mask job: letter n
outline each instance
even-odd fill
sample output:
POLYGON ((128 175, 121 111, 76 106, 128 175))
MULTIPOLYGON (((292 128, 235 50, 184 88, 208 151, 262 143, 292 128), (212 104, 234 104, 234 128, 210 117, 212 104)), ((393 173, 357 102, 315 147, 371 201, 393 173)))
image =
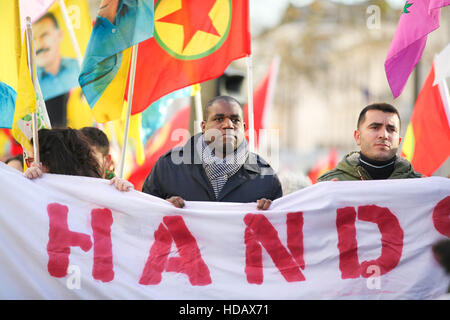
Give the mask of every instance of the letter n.
POLYGON ((357 278, 361 276, 366 278, 370 277, 369 271, 375 266, 379 267, 381 275, 385 274, 395 268, 399 262, 402 254, 403 244, 403 231, 396 216, 387 208, 379 207, 375 205, 358 206, 358 220, 376 223, 381 234, 381 254, 377 259, 360 263, 358 258, 356 232, 355 224, 356 220, 356 210, 352 207, 341 208, 337 210, 337 218, 336 222, 338 235, 338 248, 340 252, 340 259, 339 264, 342 279, 357 278))
POLYGON ((187 275, 191 284, 195 286, 204 286, 212 283, 209 269, 203 260, 195 238, 190 232, 181 216, 164 216, 163 221, 154 234, 154 242, 150 250, 149 256, 145 265, 144 270, 139 281, 140 284, 147 285, 155 285, 161 282, 163 271, 170 272, 183 273, 187 275), (174 241, 179 253, 179 257, 168 257, 174 241))
POLYGON ((262 247, 264 247, 272 259, 279 271, 288 282, 304 281, 305 278, 299 268, 304 269, 305 264, 303 258, 303 237, 302 233, 303 223, 303 219, 302 212, 287 213, 287 241, 289 252, 284 246, 279 238, 276 230, 266 217, 261 214, 248 214, 244 217, 244 221, 247 226, 245 232, 246 258, 246 264, 245 271, 248 283, 261 284, 263 280, 262 247))
POLYGON ((81 233, 75 232, 69 230, 67 221, 68 207, 57 203, 50 203, 47 207, 49 218, 49 240, 47 246, 47 251, 49 256, 48 267, 48 272, 55 277, 66 277, 69 263, 70 246, 80 247, 84 251, 89 251, 93 245, 89 235, 81 233))

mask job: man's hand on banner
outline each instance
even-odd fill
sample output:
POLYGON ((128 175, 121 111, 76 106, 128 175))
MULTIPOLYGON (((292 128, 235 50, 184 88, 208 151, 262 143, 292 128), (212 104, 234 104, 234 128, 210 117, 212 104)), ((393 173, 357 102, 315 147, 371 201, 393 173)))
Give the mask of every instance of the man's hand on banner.
POLYGON ((30 179, 34 179, 40 177, 42 177, 43 172, 42 168, 42 164, 40 163, 33 162, 29 168, 23 173, 23 175, 30 179))
POLYGON ((265 210, 269 209, 270 206, 272 201, 268 199, 262 198, 258 200, 257 201, 257 209, 260 210, 265 210))
POLYGON ((171 204, 177 208, 183 208, 185 206, 184 199, 178 196, 173 196, 167 199, 166 200, 171 203, 171 204))
POLYGON ((134 188, 133 184, 128 181, 127 180, 116 177, 115 177, 110 180, 110 185, 114 184, 115 188, 120 191, 130 191, 134 189, 134 188))

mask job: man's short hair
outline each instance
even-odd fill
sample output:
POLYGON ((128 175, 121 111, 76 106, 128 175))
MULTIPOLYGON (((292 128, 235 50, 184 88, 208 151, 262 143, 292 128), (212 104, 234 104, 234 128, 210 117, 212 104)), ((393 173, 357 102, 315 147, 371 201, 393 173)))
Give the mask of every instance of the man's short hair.
POLYGON ((109 150, 110 146, 109 141, 105 133, 101 130, 95 127, 85 127, 80 130, 87 140, 90 145, 95 147, 105 156, 109 155, 109 150))
POLYGON ((235 103, 240 107, 241 111, 243 111, 242 106, 238 100, 230 96, 217 96, 208 101, 204 108, 203 116, 203 120, 207 122, 207 118, 208 108, 212 106, 215 102, 219 101, 223 101, 228 103, 230 104, 235 103))
POLYGON ((37 23, 47 18, 48 18, 52 20, 56 29, 59 29, 59 25, 56 18, 53 13, 49 12, 47 12, 34 23, 37 23))
POLYGON ((375 103, 367 106, 361 111, 358 118, 357 127, 359 129, 361 123, 363 123, 365 119, 365 114, 370 110, 378 110, 387 113, 393 113, 397 115, 399 119, 399 123, 401 123, 401 120, 400 115, 398 111, 395 107, 390 104, 386 103, 375 103))

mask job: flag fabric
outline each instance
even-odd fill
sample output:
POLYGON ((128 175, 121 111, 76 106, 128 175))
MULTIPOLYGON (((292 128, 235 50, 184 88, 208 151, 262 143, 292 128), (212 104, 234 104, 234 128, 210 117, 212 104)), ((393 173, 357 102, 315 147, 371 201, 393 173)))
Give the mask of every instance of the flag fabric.
MULTIPOLYGON (((25 29, 21 51, 16 104, 15 105, 13 122, 12 133, 17 142, 21 144, 25 152, 31 153, 32 149, 32 146, 30 141, 33 135, 32 120, 32 114, 35 113, 37 118, 37 123, 38 129, 51 127, 50 123, 41 91, 38 80, 36 81, 34 87, 32 81, 28 64, 28 57, 27 50, 33 50, 32 48, 27 49, 27 33, 25 29)), ((34 76, 36 79, 36 73, 34 69, 34 76)))
POLYGON ((194 87, 191 86, 172 92, 164 96, 153 103, 149 108, 145 109, 142 113, 142 132, 143 130, 142 140, 145 145, 151 136, 160 128, 166 123, 168 119, 172 117, 174 113, 179 109, 178 105, 178 101, 182 98, 191 96, 193 92, 193 88, 194 87))
POLYGON ((81 58, 87 46, 92 27, 87 0, 64 0, 64 5, 70 21, 65 20, 60 1, 54 3, 47 12, 33 23, 33 33, 34 43, 36 47, 36 53, 37 73, 45 101, 65 94, 75 87, 78 87, 78 77, 80 72, 81 58), (69 25, 74 33, 75 39, 70 36, 69 25), (78 46, 79 52, 74 48, 78 46), (72 43, 76 40, 76 44, 72 43))
POLYGON ((1 128, 3 129, 0 129, 0 157, 9 156, 16 156, 23 153, 23 149, 21 145, 14 139, 11 133, 10 129, 1 128))
POLYGON ((75 129, 80 129, 84 127, 89 127, 94 125, 94 119, 90 108, 84 96, 80 87, 77 87, 70 92, 69 97, 67 103, 67 127, 75 129))
MULTIPOLYGON (((255 141, 255 145, 258 146, 260 142, 260 130, 267 128, 268 122, 269 117, 268 117, 270 110, 274 94, 276 81, 280 62, 280 59, 277 55, 272 61, 268 71, 256 89, 253 94, 253 109, 254 119, 255 141)), ((244 118, 247 123, 247 129, 249 129, 248 124, 249 115, 248 114, 248 103, 244 107, 244 118)))
POLYGON ((226 68, 232 61, 250 55, 249 5, 247 0, 183 0, 179 1, 165 0, 155 0, 155 29, 154 37, 139 44, 136 72, 132 114, 141 112, 155 101, 168 93, 192 84, 198 83, 215 78, 223 74, 226 68))
POLYGON ((0 1, 0 12, 2 12, 2 19, 0 19, 0 32, 2 41, 2 45, 0 51, 0 128, 12 128, 17 91, 21 46, 20 14, 19 11, 18 1, 0 1))
POLYGON ((144 182, 146 178, 150 173, 154 165, 159 158, 161 156, 170 150, 177 146, 184 145, 189 137, 188 133, 190 114, 190 106, 185 106, 177 111, 173 117, 167 122, 151 137, 146 146, 145 153, 146 156, 144 164, 140 166, 135 166, 134 170, 131 172, 127 179, 129 181, 133 184, 136 190, 141 190, 144 182), (186 134, 184 135, 174 134, 177 129, 183 129, 186 134))
MULTIPOLYGON (((41 16, 45 14, 56 0, 20 0, 20 12, 22 17, 24 18, 28 16, 31 18, 32 23, 39 19, 41 16)), ((7 1, 2 1, 5 2, 7 1)))
POLYGON ((338 162, 338 154, 337 150, 333 148, 329 152, 328 156, 325 158, 319 159, 314 165, 308 174, 309 179, 310 179, 313 184, 317 183, 317 180, 322 174, 335 168, 338 162))
POLYGON ((433 9, 439 8, 450 5, 450 0, 431 0, 429 6, 429 11, 433 9))
POLYGON ((439 27, 440 23, 440 8, 449 5, 449 0, 412 0, 411 2, 406 1, 395 33, 385 61, 385 68, 386 76, 394 98, 397 98, 401 93, 407 81, 410 74, 420 59, 426 44, 428 34, 439 27))
POLYGON ((415 170, 427 176, 432 175, 446 160, 450 154, 450 133, 449 120, 445 111, 448 106, 448 101, 443 98, 443 92, 439 84, 434 86, 433 85, 435 74, 435 66, 433 65, 429 74, 419 94, 413 110, 407 130, 402 148, 402 156, 406 157, 411 163, 415 170))
MULTIPOLYGON (((128 0, 123 0, 116 2, 112 1, 104 6, 101 5, 88 43, 79 78, 79 83, 97 121, 104 122, 119 119, 121 116, 131 57, 131 50, 134 45, 153 36, 153 0, 134 1, 128 0), (116 9, 113 5, 117 4, 116 9)), ((150 66, 145 66, 145 72, 151 73, 148 68, 150 66)))

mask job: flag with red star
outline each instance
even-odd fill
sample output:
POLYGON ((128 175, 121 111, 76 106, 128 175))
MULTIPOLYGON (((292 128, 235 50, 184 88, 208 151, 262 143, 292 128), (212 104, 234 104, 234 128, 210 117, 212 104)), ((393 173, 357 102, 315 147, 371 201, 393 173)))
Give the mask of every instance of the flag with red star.
POLYGON ((221 75, 232 61, 249 55, 251 51, 249 23, 249 5, 248 0, 154 0, 154 37, 140 43, 138 47, 138 52, 132 108, 132 115, 142 111, 159 98, 171 92, 193 84, 216 78, 221 75))

